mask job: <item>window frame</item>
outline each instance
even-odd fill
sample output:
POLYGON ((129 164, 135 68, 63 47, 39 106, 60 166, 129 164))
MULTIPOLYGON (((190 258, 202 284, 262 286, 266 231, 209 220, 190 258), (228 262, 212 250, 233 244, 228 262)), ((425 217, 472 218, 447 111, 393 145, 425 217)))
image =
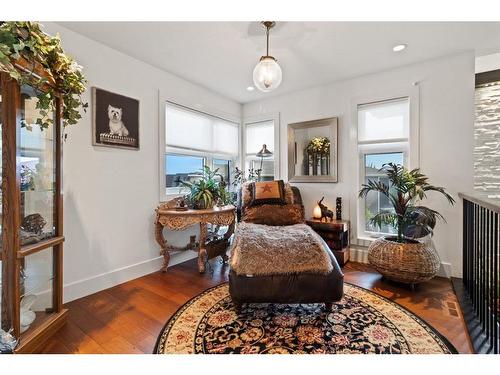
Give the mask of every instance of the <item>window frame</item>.
POLYGON ((258 160, 260 163, 260 159, 251 155, 246 153, 246 129, 248 125, 260 123, 262 122, 273 121, 274 131, 274 148, 273 152, 274 168, 274 179, 278 181, 281 177, 280 168, 280 112, 275 113, 270 113, 245 117, 242 122, 241 131, 241 135, 242 139, 240 151, 241 155, 241 164, 245 170, 246 173, 251 161, 258 160))
MULTIPOLYGON (((393 144, 389 143, 383 143, 375 145, 372 144, 370 148, 366 147, 359 147, 359 176, 361 183, 364 183, 366 177, 365 168, 365 159, 366 155, 378 154, 403 153, 403 165, 408 166, 408 150, 409 152, 408 142, 394 142, 393 144)), ((366 198, 360 198, 358 204, 358 216, 357 220, 358 238, 366 240, 372 240, 389 234, 388 233, 377 231, 366 231, 366 222, 364 213, 366 206, 366 198)))
POLYGON ((218 159, 229 160, 233 162, 233 166, 237 166, 241 156, 241 141, 242 127, 240 118, 230 114, 217 110, 209 108, 196 108, 200 105, 192 105, 168 98, 160 89, 158 93, 159 107, 159 120, 158 143, 158 153, 159 193, 159 201, 164 202, 187 193, 189 189, 176 187, 166 188, 165 167, 165 158, 166 154, 172 154, 184 156, 204 157, 204 165, 213 166, 213 160, 218 159), (187 148, 167 146, 165 141, 166 125, 166 109, 168 103, 185 109, 221 119, 236 124, 238 128, 238 155, 232 155, 220 153, 212 153, 204 151, 200 151, 187 148))
POLYGON ((420 91, 418 82, 409 87, 405 87, 389 89, 370 95, 353 98, 351 102, 352 131, 350 133, 350 139, 353 151, 351 160, 348 164, 350 169, 356 171, 350 196, 351 200, 349 211, 352 219, 351 234, 354 245, 367 246, 375 239, 387 234, 385 233, 365 231, 364 211, 365 207, 364 199, 358 197, 359 190, 365 179, 365 173, 364 158, 366 154, 379 153, 403 152, 403 159, 406 167, 411 169, 419 167, 420 159, 420 136, 419 131, 420 91), (358 106, 392 101, 408 97, 409 105, 409 127, 408 138, 385 140, 381 142, 375 141, 366 141, 358 142, 358 106))
MULTIPOLYGON (((168 155, 180 156, 189 157, 194 157, 201 158, 203 163, 203 167, 207 165, 207 157, 203 154, 197 155, 186 153, 182 153, 181 151, 172 148, 172 151, 165 151, 163 155, 164 159, 168 155)), ((188 193, 188 188, 184 187, 167 187, 165 182, 165 191, 167 196, 174 196, 188 193)), ((164 172, 163 179, 166 180, 166 176, 164 172)))

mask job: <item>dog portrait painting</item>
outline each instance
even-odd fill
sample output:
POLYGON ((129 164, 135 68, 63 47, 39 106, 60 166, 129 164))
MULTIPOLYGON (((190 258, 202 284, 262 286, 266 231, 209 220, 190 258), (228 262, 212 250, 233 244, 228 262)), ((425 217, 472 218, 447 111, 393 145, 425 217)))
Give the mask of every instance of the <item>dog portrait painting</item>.
POLYGON ((139 101, 135 99, 94 87, 92 88, 93 106, 93 145, 100 146, 117 147, 131 149, 139 149, 139 101))

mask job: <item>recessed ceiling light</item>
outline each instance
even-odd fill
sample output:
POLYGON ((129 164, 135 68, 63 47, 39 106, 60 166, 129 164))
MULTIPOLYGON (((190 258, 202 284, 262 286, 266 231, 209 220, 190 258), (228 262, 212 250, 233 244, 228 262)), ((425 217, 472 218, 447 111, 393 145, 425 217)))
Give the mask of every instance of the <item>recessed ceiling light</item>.
POLYGON ((398 44, 393 47, 393 51, 395 52, 399 52, 402 51, 407 48, 407 45, 405 44, 398 44))
POLYGON ((245 89, 248 91, 250 91, 250 92, 255 90, 255 87, 253 86, 249 86, 245 89))

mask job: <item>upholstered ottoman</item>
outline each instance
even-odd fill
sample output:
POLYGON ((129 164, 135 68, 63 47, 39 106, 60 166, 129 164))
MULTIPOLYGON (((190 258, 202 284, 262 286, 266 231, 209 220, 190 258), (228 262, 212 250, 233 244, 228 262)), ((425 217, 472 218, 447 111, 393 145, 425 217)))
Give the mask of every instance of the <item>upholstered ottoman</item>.
POLYGON ((339 267, 335 258, 329 249, 328 250, 333 267, 333 271, 326 275, 320 274, 307 273, 288 275, 255 276, 237 275, 232 269, 229 274, 229 291, 236 308, 239 309, 243 303, 324 303, 327 310, 331 309, 333 302, 339 301, 343 295, 343 280, 344 276, 339 267))

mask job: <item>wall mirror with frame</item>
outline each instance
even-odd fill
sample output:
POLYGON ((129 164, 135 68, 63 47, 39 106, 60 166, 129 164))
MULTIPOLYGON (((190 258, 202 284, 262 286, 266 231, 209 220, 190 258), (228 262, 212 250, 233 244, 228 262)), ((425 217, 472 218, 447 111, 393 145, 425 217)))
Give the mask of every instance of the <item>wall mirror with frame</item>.
POLYGON ((338 182, 338 117, 334 117, 324 119, 288 124, 288 177, 290 182, 338 182))

